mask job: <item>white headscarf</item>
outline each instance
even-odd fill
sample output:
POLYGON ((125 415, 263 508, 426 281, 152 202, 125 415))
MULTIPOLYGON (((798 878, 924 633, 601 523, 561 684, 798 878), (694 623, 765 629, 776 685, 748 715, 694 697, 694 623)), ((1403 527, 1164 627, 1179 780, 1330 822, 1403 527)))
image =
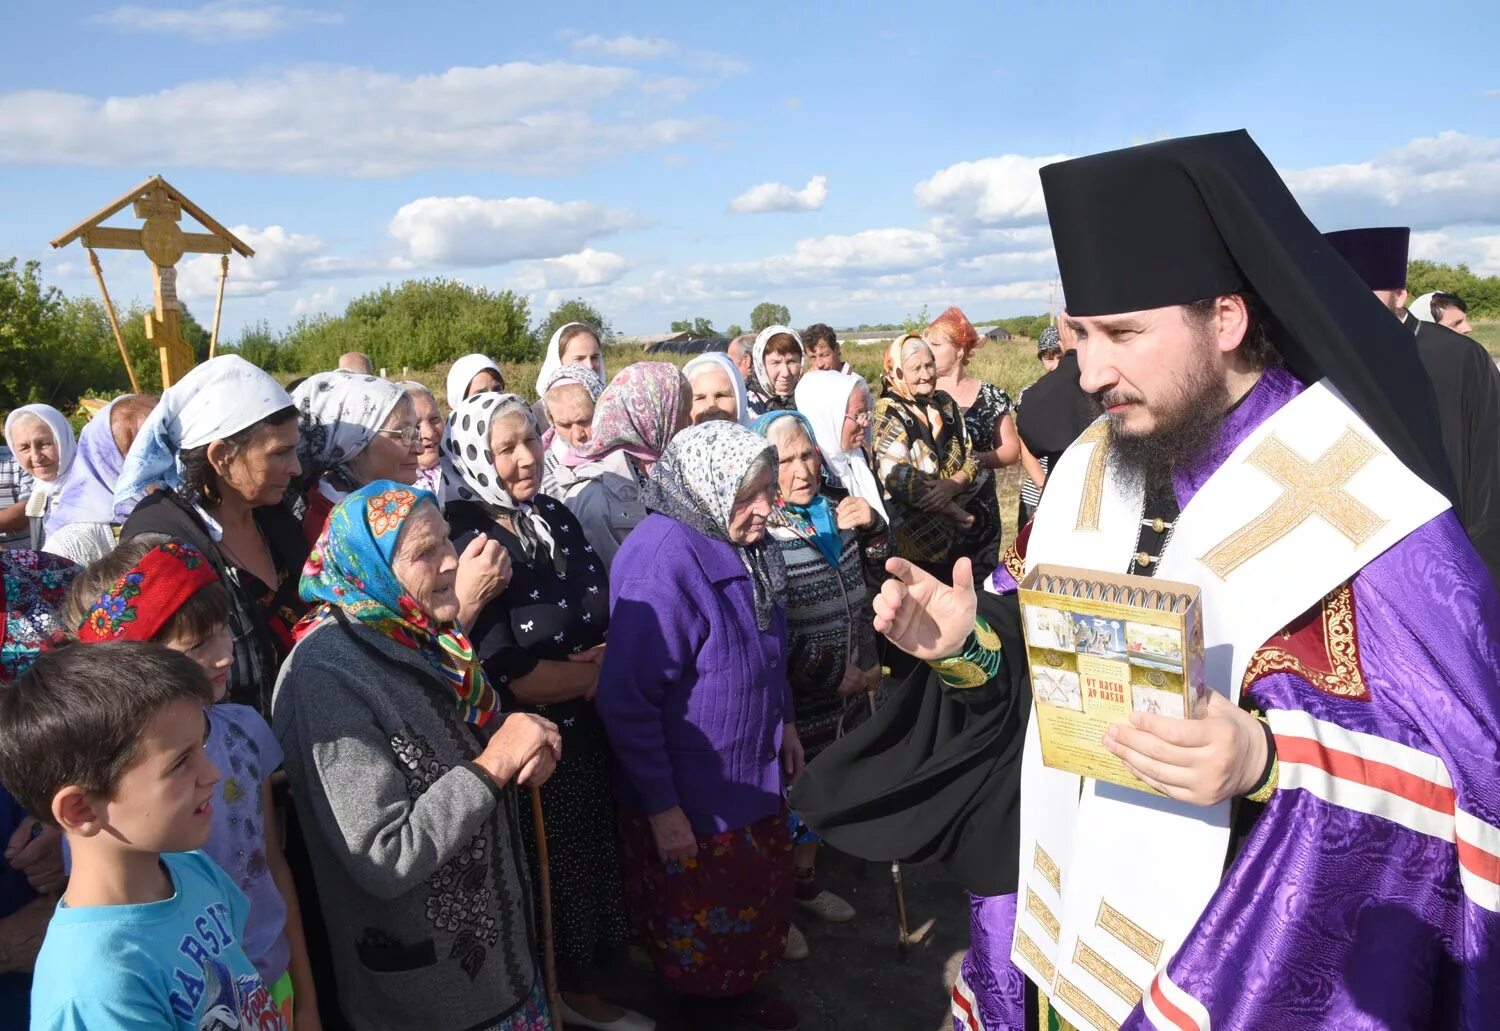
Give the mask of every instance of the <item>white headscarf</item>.
POLYGON ((4 436, 6 445, 14 452, 13 433, 14 426, 21 418, 28 416, 38 419, 48 426, 55 439, 58 456, 58 474, 51 482, 34 479, 33 492, 45 495, 50 495, 60 491, 71 470, 77 450, 75 434, 70 424, 60 411, 47 404, 37 403, 23 406, 10 412, 4 423, 4 436))
MULTIPOLYGON (((550 338, 536 384, 536 393, 539 398, 543 396, 545 386, 550 386, 549 377, 563 365, 561 350, 561 338, 564 332, 573 327, 582 327, 599 340, 598 333, 591 325, 578 322, 568 322, 557 328, 550 338)), ((601 367, 597 374, 602 382, 607 380, 607 374, 603 365, 603 355, 601 350, 601 367)))
POLYGON ((736 395, 737 412, 736 421, 743 425, 749 426, 750 420, 746 387, 737 364, 722 352, 705 352, 687 362, 683 367, 683 373, 691 387, 695 374, 716 367, 727 375, 736 395))
POLYGON ((199 364, 166 391, 141 428, 132 445, 115 488, 115 501, 125 503, 137 500, 153 487, 179 488, 184 481, 179 453, 228 437, 293 404, 290 396, 273 377, 236 354, 225 354, 199 364))
POLYGON ((1407 310, 1418 319, 1425 322, 1436 323, 1437 320, 1431 309, 1431 303, 1437 291, 1433 291, 1422 295, 1408 304, 1407 310))
POLYGON ((816 442, 830 477, 852 496, 862 498, 889 523, 879 486, 862 448, 845 450, 842 441, 849 399, 856 389, 869 390, 861 376, 830 370, 807 372, 795 388, 796 407, 812 425, 816 442))
POLYGON ((407 395, 400 385, 374 376, 340 370, 316 374, 303 381, 291 395, 299 411, 299 439, 298 452, 304 479, 310 483, 323 475, 332 475, 335 487, 347 491, 361 486, 347 464, 366 449, 396 406, 407 395))
POLYGON ((462 400, 471 381, 480 373, 487 370, 493 371, 504 385, 504 376, 498 365, 485 355, 474 353, 458 358, 451 367, 446 378, 446 394, 450 411, 456 408, 462 400))
POLYGON ((518 502, 506 490, 497 473, 490 441, 491 424, 496 419, 514 412, 522 413, 534 432, 537 426, 530 407, 519 395, 483 392, 460 402, 450 415, 441 448, 442 458, 443 499, 478 502, 492 514, 514 513, 517 534, 528 553, 533 555, 538 542, 555 558, 554 542, 550 527, 531 502, 518 502))
POLYGON ((758 391, 768 398, 777 397, 771 386, 771 382, 765 364, 765 353, 767 345, 771 338, 780 334, 786 334, 792 337, 796 343, 800 354, 804 353, 800 334, 792 328, 779 324, 766 327, 757 336, 752 348, 752 357, 753 373, 758 391))

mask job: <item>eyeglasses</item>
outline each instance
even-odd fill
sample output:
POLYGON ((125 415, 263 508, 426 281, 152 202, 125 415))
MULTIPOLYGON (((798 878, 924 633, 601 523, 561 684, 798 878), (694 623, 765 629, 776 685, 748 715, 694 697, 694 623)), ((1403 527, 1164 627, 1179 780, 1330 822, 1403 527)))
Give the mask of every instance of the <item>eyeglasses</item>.
POLYGON ((406 447, 410 448, 420 443, 420 428, 413 426, 407 426, 399 429, 378 429, 377 433, 399 439, 406 447))
POLYGON ((851 416, 846 413, 844 417, 847 420, 852 421, 862 428, 868 428, 870 424, 871 418, 869 411, 864 411, 855 416, 851 416))

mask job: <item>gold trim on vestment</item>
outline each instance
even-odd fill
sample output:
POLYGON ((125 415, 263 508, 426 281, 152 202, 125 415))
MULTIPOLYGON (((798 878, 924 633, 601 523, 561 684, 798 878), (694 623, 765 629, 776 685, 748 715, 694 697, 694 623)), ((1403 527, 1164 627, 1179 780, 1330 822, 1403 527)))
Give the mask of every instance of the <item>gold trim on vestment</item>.
POLYGON ((1035 918, 1038 922, 1055 942, 1059 940, 1060 932, 1060 923, 1057 918, 1035 892, 1028 888, 1026 902, 1026 912, 1035 918))
POLYGON ((1091 443, 1095 445, 1088 459, 1075 530, 1080 531, 1098 531, 1108 454, 1109 425, 1107 421, 1102 419, 1095 422, 1082 433, 1075 444, 1091 443))
POLYGON ((1074 962, 1081 968, 1089 973, 1132 1008, 1142 1000, 1142 990, 1122 972, 1080 939, 1075 946, 1074 962))
POLYGON ((1038 842, 1034 847, 1034 869, 1041 874, 1060 896, 1061 893, 1060 871, 1056 863, 1038 842))
POLYGON ((1091 1025, 1100 1031, 1118 1031, 1120 1024, 1116 1022, 1100 1007, 1085 995, 1081 990, 1060 975, 1055 982, 1054 997, 1066 1003, 1083 1015, 1091 1025))
POLYGON ((1274 673, 1289 673, 1304 679, 1317 689, 1335 696, 1369 700, 1370 692, 1359 661, 1352 589, 1347 581, 1320 601, 1324 646, 1331 669, 1323 670, 1309 666, 1290 651, 1268 643, 1254 653, 1242 680, 1242 693, 1261 678, 1274 673))
POLYGON ((1157 966, 1164 948, 1163 940, 1154 936, 1102 899, 1096 919, 1096 926, 1109 933, 1133 952, 1151 964, 1153 968, 1157 966))

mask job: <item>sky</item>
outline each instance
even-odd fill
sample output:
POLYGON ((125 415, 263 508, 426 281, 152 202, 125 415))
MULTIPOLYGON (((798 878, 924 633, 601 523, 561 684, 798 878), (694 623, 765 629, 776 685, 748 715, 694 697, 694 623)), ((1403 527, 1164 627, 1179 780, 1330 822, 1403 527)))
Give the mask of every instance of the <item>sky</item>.
MULTIPOLYGON (((1500 274, 1500 74, 1490 46, 1500 35, 1500 4, 1458 2, 1414 25, 1409 3, 1023 3, 505 4, 475 0, 313 0, 116 3, 7 0, 0 64, 0 255, 41 260, 46 281, 73 295, 96 291, 80 244, 54 252, 48 241, 150 175, 160 174, 257 250, 230 263, 223 336, 262 320, 278 331, 305 316, 340 312, 354 296, 412 277, 447 277, 528 296, 537 322, 562 299, 584 297, 625 334, 664 334, 672 320, 706 317, 722 330, 766 299, 787 306, 796 325, 881 323, 957 303, 976 320, 1048 310, 1057 273, 1036 169, 1051 161, 1171 137, 1246 127, 1321 229, 1410 224, 1415 256, 1500 274)), ((149 298, 150 270, 142 253, 100 251, 115 302, 149 298)), ((179 293, 202 322, 211 318, 219 259, 200 255, 179 265, 179 293)))

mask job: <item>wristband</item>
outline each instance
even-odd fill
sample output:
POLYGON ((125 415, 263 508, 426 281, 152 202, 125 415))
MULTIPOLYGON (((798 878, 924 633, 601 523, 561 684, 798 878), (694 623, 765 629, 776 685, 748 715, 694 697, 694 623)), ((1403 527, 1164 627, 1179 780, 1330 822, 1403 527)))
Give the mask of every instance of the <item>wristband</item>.
POLYGON ((1257 716, 1266 738, 1267 748, 1267 757, 1265 767, 1257 784, 1243 796, 1250 802, 1263 803, 1268 801, 1278 787, 1279 775, 1279 762, 1276 750, 1274 736, 1264 716, 1257 716))
POLYGON ((934 669, 946 686, 955 689, 969 689, 985 685, 998 674, 1001 665, 1002 649, 1000 639, 981 617, 976 616, 974 629, 968 637, 960 654, 943 660, 929 661, 929 666, 934 669))

